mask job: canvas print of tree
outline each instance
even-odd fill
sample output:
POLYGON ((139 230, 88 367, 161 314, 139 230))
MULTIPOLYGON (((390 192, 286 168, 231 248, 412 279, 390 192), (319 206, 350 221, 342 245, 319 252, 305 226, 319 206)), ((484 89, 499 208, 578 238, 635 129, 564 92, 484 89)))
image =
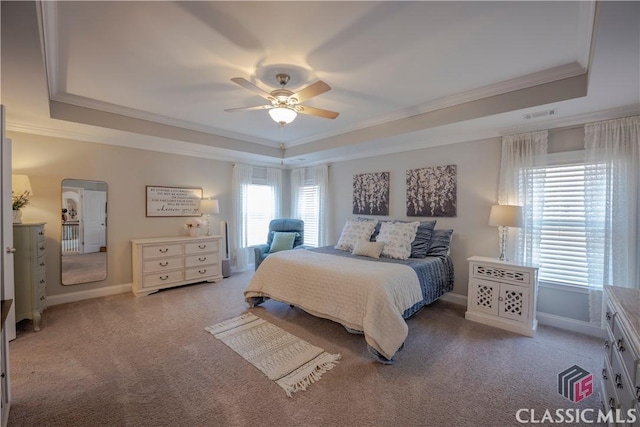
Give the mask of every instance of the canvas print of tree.
POLYGON ((407 196, 406 204, 407 210, 407 216, 436 217, 455 217, 457 213, 457 170, 456 165, 447 165, 408 170, 406 174, 407 196))
POLYGON ((377 173, 371 173, 357 174, 353 176, 353 214, 374 215, 378 215, 389 216, 389 172, 379 172, 377 173))

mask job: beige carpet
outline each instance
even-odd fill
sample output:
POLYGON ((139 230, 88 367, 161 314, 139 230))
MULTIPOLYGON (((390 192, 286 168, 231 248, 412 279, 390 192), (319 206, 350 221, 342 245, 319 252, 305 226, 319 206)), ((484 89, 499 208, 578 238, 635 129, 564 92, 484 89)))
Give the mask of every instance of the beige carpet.
POLYGON ((464 307, 438 301, 409 320, 409 337, 395 364, 387 367, 372 360, 362 336, 349 334, 338 324, 311 316, 273 300, 249 311, 328 352, 342 354, 340 364, 311 387, 289 399, 275 383, 202 328, 247 312, 241 293, 253 273, 244 273, 219 282, 177 288, 138 298, 128 294, 51 307, 44 314, 42 331, 31 332, 28 321, 19 323, 17 339, 10 343, 13 401, 9 421, 10 426, 440 426, 517 426, 516 410, 530 407, 540 414, 546 409, 597 409, 597 393, 575 405, 556 391, 558 373, 576 364, 593 373, 597 383, 603 357, 600 340, 542 326, 534 339, 464 320, 464 307))

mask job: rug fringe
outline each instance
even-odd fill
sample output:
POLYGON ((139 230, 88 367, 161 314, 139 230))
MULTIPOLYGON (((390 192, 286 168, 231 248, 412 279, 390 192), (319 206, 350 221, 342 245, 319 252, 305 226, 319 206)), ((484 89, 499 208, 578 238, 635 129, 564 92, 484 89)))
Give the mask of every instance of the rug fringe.
POLYGON ((287 376, 276 381, 285 391, 288 397, 292 397, 292 394, 301 391, 305 391, 309 385, 320 380, 323 374, 335 367, 341 358, 341 354, 330 354, 325 352, 318 357, 323 361, 317 362, 310 372, 306 373, 305 372, 310 366, 304 366, 298 370, 287 376), (297 378, 302 374, 303 378, 297 378))

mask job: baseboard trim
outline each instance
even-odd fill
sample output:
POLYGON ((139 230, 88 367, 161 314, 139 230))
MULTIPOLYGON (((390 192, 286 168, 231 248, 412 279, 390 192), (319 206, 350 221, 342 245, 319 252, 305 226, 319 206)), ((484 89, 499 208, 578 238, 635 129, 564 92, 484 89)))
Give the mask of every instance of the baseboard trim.
MULTIPOLYGON (((605 338, 605 333, 604 329, 590 324, 586 322, 569 318, 541 312, 536 312, 536 319, 538 320, 538 324, 556 327, 560 329, 583 334, 599 338, 605 338)), ((447 292, 439 299, 459 305, 467 306, 467 296, 451 292, 447 292)))
POLYGON ((582 321, 541 312, 537 312, 536 315, 539 324, 556 327, 561 329, 583 334, 599 338, 605 338, 605 330, 600 327, 592 325, 586 322, 582 321))
POLYGON ((91 290, 79 291, 56 295, 47 296, 47 306, 51 306, 74 302, 101 297, 115 295, 130 292, 132 291, 132 283, 116 285, 91 290))
POLYGON ((449 292, 443 295, 440 299, 449 302, 459 305, 467 306, 467 296, 455 293, 449 292))

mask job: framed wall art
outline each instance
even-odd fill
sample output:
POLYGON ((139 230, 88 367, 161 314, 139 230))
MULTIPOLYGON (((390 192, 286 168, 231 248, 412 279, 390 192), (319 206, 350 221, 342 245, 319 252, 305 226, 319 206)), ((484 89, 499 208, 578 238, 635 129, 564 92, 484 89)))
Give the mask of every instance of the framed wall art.
POLYGON ((353 176, 353 214, 370 215, 376 215, 389 216, 389 172, 371 173, 357 174, 353 176))
POLYGON ((180 187, 150 186, 146 186, 146 217, 186 217, 201 216, 200 209, 200 202, 202 198, 203 192, 202 188, 180 187))
POLYGON ((457 214, 457 169, 456 165, 448 165, 446 166, 438 166, 407 170, 406 175, 406 185, 407 189, 406 200, 407 216, 416 217, 455 217, 457 214))

